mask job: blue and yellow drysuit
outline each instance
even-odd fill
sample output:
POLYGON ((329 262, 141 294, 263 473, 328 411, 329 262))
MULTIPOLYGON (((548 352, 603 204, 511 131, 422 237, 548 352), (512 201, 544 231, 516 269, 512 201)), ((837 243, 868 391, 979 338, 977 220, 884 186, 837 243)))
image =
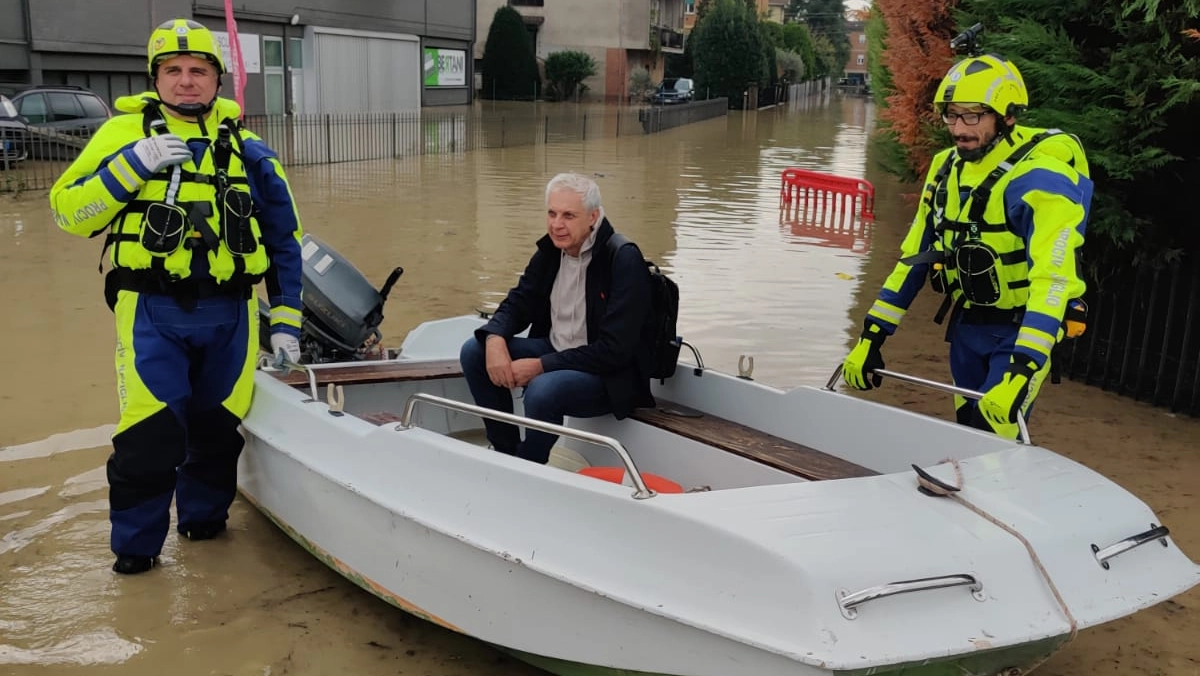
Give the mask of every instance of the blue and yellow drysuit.
POLYGON ((117 555, 158 556, 169 528, 169 507, 174 494, 180 533, 196 529, 210 533, 223 529, 236 488, 236 464, 244 442, 237 428, 250 407, 259 330, 254 284, 265 278, 271 310, 271 331, 299 336, 301 317, 301 227, 286 176, 274 153, 257 136, 236 126, 240 111, 237 103, 221 97, 199 123, 166 114, 155 92, 119 98, 114 106, 123 113, 107 121, 52 188, 50 198, 57 225, 71 234, 94 237, 109 229, 105 242, 112 266, 104 293, 116 316, 116 367, 120 417, 107 470, 110 487, 111 548, 117 555), (154 133, 172 133, 187 141, 194 159, 152 175, 133 152, 134 143, 154 133), (179 217, 160 218, 171 204, 179 217))
MULTIPOLYGON (((1023 409, 1026 413, 1049 369, 1050 352, 1060 338, 1067 305, 1084 294, 1085 282, 1079 277, 1077 253, 1083 242, 1093 189, 1085 156, 1077 140, 1068 134, 1015 125, 978 161, 964 161, 952 147, 934 157, 924 185, 920 207, 902 246, 902 256, 869 311, 867 320, 888 335, 893 334, 928 275, 935 290, 948 294, 937 321, 953 307, 946 337, 950 345, 950 368, 955 385, 984 393, 1001 381, 1013 355, 1037 365, 1023 409)), ((993 429, 978 414, 975 403, 956 396, 958 422, 993 429)), ((1017 436, 1015 424, 994 432, 1012 438, 1017 436)))

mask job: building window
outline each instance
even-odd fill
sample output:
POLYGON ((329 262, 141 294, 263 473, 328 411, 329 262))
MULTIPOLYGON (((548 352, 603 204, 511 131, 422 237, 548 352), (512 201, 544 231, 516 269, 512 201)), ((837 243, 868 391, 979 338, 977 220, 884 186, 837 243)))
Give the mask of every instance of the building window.
POLYGON ((867 40, 867 36, 865 34, 861 34, 858 36, 858 40, 859 44, 866 44, 867 40))
POLYGON ((695 14, 695 4, 696 0, 686 0, 684 5, 685 9, 685 14, 695 14))
POLYGON ((857 58, 857 65, 861 66, 865 65, 865 56, 863 55, 858 55, 857 58))
POLYGON ((262 61, 264 84, 265 113, 269 115, 280 115, 285 113, 285 88, 283 62, 283 52, 284 48, 282 39, 269 36, 263 36, 263 57, 262 61))

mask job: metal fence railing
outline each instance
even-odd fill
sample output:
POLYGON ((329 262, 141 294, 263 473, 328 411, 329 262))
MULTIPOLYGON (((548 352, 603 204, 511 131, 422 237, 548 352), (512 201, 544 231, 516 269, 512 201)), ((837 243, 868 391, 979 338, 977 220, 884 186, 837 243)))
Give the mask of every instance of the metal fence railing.
POLYGON ((1163 269, 1124 269, 1111 274, 1099 289, 1091 290, 1085 297, 1089 304, 1088 329, 1082 337, 1064 344, 1061 356, 1063 373, 1073 379, 1181 413, 1200 417, 1200 261, 1194 258, 1163 269))
POLYGON ((648 133, 654 133, 680 126, 709 119, 727 114, 729 106, 726 98, 722 97, 707 100, 664 106, 647 107, 640 109, 638 118, 641 129, 648 133))
MULTIPOLYGON (((430 154, 452 154, 481 149, 518 146, 644 134, 661 130, 643 126, 641 111, 651 108, 586 104, 500 103, 484 102, 470 108, 426 109, 405 112, 248 116, 244 120, 245 127, 262 137, 279 155, 285 166, 333 163, 430 154)), ((20 135, 5 136, 5 145, 0 147, 0 193, 48 189, 89 140, 88 133, 69 136, 32 127, 20 135)))

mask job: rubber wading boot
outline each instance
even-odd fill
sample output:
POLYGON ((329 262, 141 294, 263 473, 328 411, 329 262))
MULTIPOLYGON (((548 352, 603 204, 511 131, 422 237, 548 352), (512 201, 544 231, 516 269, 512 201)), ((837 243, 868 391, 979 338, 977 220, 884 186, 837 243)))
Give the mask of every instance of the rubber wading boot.
POLYGON ((217 535, 226 530, 226 522, 203 522, 187 525, 181 525, 177 527, 177 531, 186 538, 192 541, 210 540, 216 537, 217 535))
POLYGON ((134 555, 118 555, 113 567, 113 571, 119 574, 131 575, 145 572, 149 570, 157 563, 157 559, 154 557, 134 555))

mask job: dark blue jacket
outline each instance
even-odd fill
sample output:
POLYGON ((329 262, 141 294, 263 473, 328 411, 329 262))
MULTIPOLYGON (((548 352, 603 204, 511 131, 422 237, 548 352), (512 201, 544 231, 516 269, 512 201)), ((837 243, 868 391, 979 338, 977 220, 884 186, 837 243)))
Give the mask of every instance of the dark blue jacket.
MULTIPOLYGON (((587 345, 541 356, 543 371, 576 370, 602 376, 613 414, 619 419, 627 417, 635 406, 654 406, 649 387, 651 321, 650 277, 642 254, 635 244, 625 245, 612 257, 607 244, 614 231, 606 217, 600 224, 585 275, 587 345)), ((546 235, 538 240, 537 249, 515 287, 510 290, 488 323, 476 332, 477 339, 484 342, 490 333, 510 338, 528 328, 530 338, 547 338, 551 327, 551 291, 560 266, 561 252, 546 235)))

